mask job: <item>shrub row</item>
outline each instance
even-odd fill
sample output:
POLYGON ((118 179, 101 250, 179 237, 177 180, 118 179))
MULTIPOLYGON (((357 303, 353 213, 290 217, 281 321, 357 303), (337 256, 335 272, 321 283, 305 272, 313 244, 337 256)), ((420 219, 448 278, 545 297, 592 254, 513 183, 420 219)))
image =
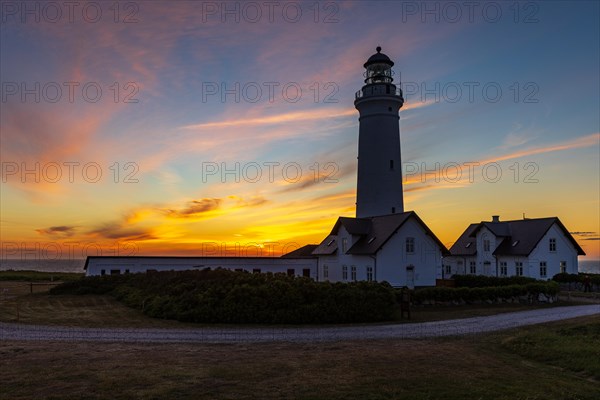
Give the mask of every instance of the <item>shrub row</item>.
POLYGON ((396 312, 396 303, 392 287, 386 283, 365 282, 343 283, 316 282, 308 278, 290 277, 284 274, 253 274, 223 270, 163 272, 96 277, 90 277, 58 286, 50 291, 54 294, 110 294, 126 305, 140 309, 149 316, 191 322, 214 323, 275 323, 282 324, 371 322, 392 320, 396 312))
POLYGON ((452 278, 454 281, 456 287, 478 288, 496 286, 523 285, 536 282, 537 281, 533 278, 521 276, 501 277, 496 277, 481 275, 453 275, 452 278))
POLYGON ((589 275, 590 283, 596 285, 600 285, 600 274, 585 274, 587 273, 576 274, 560 273, 555 275, 552 279, 553 280, 560 283, 583 283, 586 279, 585 277, 589 275))
POLYGON ((419 304, 429 301, 442 302, 464 302, 469 303, 489 301, 496 301, 500 299, 504 301, 515 297, 524 296, 538 296, 540 293, 549 296, 555 296, 559 290, 559 285, 555 282, 537 282, 523 285, 512 285, 468 288, 470 287, 451 288, 445 287, 436 287, 420 289, 413 292, 412 297, 413 302, 419 304))

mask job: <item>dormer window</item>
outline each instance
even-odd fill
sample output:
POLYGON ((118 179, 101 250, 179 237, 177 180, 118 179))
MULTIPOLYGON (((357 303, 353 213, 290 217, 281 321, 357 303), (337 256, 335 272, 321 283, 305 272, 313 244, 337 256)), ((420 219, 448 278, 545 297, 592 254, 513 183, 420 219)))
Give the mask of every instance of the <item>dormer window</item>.
POLYGON ((519 243, 521 241, 517 240, 512 243, 512 247, 516 247, 519 243))
POLYGON ((468 242, 465 246, 467 248, 469 248, 471 246, 472 242, 468 242))
POLYGON ((377 237, 372 237, 368 240, 368 244, 371 244, 376 238, 377 237))
POLYGON ((327 244, 328 247, 332 245, 335 241, 335 239, 331 239, 327 244))

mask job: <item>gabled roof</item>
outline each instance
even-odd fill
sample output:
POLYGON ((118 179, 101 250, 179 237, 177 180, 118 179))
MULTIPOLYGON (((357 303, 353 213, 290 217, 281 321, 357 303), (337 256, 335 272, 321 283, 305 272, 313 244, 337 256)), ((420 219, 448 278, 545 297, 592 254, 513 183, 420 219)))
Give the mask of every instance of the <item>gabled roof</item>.
POLYGON ((359 218, 339 217, 330 234, 337 234, 338 231, 341 225, 352 235, 363 235, 368 234, 371 227, 371 218, 359 218))
POLYGON ((425 231, 438 245, 442 250, 442 254, 449 254, 447 249, 435 235, 419 217, 414 211, 407 212, 374 217, 366 218, 354 218, 340 217, 334 226, 330 234, 317 248, 313 253, 316 255, 330 255, 335 253, 338 249, 337 236, 340 228, 343 226, 350 234, 359 236, 358 240, 347 250, 346 254, 361 255, 371 255, 377 253, 387 242, 402 226, 407 221, 412 217, 422 226, 425 231))
POLYGON ((472 234, 479 226, 480 224, 474 223, 469 225, 465 231, 461 235, 455 243, 451 246, 450 251, 451 255, 472 256, 476 254, 476 247, 475 238, 472 234))
POLYGON ((314 255, 330 255, 334 254, 337 250, 337 235, 328 235, 315 249, 312 253, 314 255))
POLYGON ((451 248, 452 255, 465 255, 470 254, 461 250, 469 240, 474 241, 477 232, 484 227, 488 229, 496 236, 503 239, 493 252, 492 255, 509 255, 528 256, 536 247, 551 227, 555 224, 562 230, 564 235, 573 245, 577 251, 577 255, 586 255, 583 250, 557 217, 550 217, 546 218, 527 219, 497 222, 487 222, 483 221, 478 224, 471 224, 451 248))
POLYGON ((295 250, 282 255, 281 257, 284 258, 312 258, 316 257, 311 253, 319 246, 315 244, 309 244, 304 246, 303 246, 295 250))

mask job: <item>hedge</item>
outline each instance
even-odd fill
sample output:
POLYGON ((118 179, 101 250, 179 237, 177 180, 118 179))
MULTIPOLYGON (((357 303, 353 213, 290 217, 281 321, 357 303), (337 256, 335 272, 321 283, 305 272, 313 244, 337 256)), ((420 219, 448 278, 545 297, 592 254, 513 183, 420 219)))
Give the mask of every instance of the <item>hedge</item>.
POLYGON ((590 283, 596 285, 600 285, 600 274, 583 273, 577 274, 560 273, 553 276, 552 280, 561 283, 583 283, 587 275, 590 279, 590 283))
POLYGON ((214 323, 274 323, 281 324, 370 322, 394 320, 397 310, 393 287, 386 283, 366 282, 340 283, 316 282, 308 278, 290 277, 285 274, 252 274, 219 269, 215 270, 166 272, 88 277, 78 281, 65 283, 52 289, 51 294, 109 294, 129 306, 140 309, 149 316, 191 322, 214 323))
POLYGON ((522 276, 500 277, 494 277, 482 275, 453 275, 451 279, 453 279, 456 287, 466 287, 470 288, 483 287, 500 286, 519 285, 523 285, 536 282, 536 279, 522 276))
POLYGON ((500 299, 504 301, 515 297, 524 296, 536 296, 543 294, 550 296, 555 296, 559 290, 559 285, 555 282, 535 282, 522 285, 511 285, 501 286, 479 287, 470 288, 466 287, 455 288, 443 287, 434 287, 415 290, 412 294, 412 300, 416 303, 423 303, 428 301, 441 302, 464 302, 469 303, 489 301, 496 301, 500 299))

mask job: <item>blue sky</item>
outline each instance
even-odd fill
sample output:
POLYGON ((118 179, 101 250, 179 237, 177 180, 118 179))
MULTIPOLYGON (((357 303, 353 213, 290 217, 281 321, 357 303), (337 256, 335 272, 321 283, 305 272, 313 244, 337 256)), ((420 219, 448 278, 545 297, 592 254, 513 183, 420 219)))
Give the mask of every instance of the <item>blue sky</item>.
POLYGON ((84 257, 86 244, 109 252, 121 243, 133 242, 142 254, 201 254, 203 242, 304 244, 319 242, 339 215, 354 216, 358 114, 353 105, 354 94, 362 85, 363 64, 379 44, 395 63, 396 82, 401 79, 407 102, 401 111, 402 156, 406 171, 420 170, 405 177, 406 209, 417 211, 444 243, 450 245, 468 224, 498 214, 504 219, 559 216, 592 258, 599 258, 600 83, 599 2, 478 2, 472 11, 464 2, 276 2, 270 22, 266 3, 169 1, 120 2, 117 21, 110 2, 81 2, 70 22, 61 3, 62 18, 55 23, 46 3, 2 1, 1 49, 2 109, 2 241, 34 246, 54 243, 64 250, 65 242, 75 241, 84 257), (70 181, 67 162, 80 168, 92 162, 103 174, 96 182, 79 169, 70 181), (42 170, 58 164, 62 177, 55 182, 43 173, 23 174, 38 162, 42 170), (238 173, 204 176, 208 164, 233 168, 240 162, 238 173), (99 102, 90 102, 80 90, 86 84, 103 89, 99 102), (241 172, 258 164, 263 175, 255 183, 241 172), (303 168, 297 182, 282 172, 287 164, 303 168), (21 84, 30 89, 40 84, 40 102, 31 93, 22 99, 21 84), (57 103, 52 100, 52 82, 65 89, 57 103), (232 93, 221 98, 222 87, 233 89, 240 86, 239 102, 232 93), (77 82, 74 101, 68 101, 67 82, 77 82), (454 165, 460 166, 461 180, 447 179, 454 165), (472 183, 468 178, 467 162, 477 162, 472 183), (437 169, 442 179, 422 174, 422 168, 437 169), (496 180, 483 175, 499 168, 503 175, 496 180), (88 21, 95 9, 102 10, 97 22, 88 21), (268 179, 266 163, 273 166, 274 179, 268 179), (223 4, 234 13, 221 16, 223 4), (302 88, 298 101, 293 101, 298 87, 302 88), (331 173, 336 182, 323 181, 331 173), (275 88, 270 102, 268 87, 275 88), (257 9, 263 17, 254 22, 257 9), (490 171, 482 167, 497 162, 490 171), (257 86, 263 95, 255 99, 257 86))

